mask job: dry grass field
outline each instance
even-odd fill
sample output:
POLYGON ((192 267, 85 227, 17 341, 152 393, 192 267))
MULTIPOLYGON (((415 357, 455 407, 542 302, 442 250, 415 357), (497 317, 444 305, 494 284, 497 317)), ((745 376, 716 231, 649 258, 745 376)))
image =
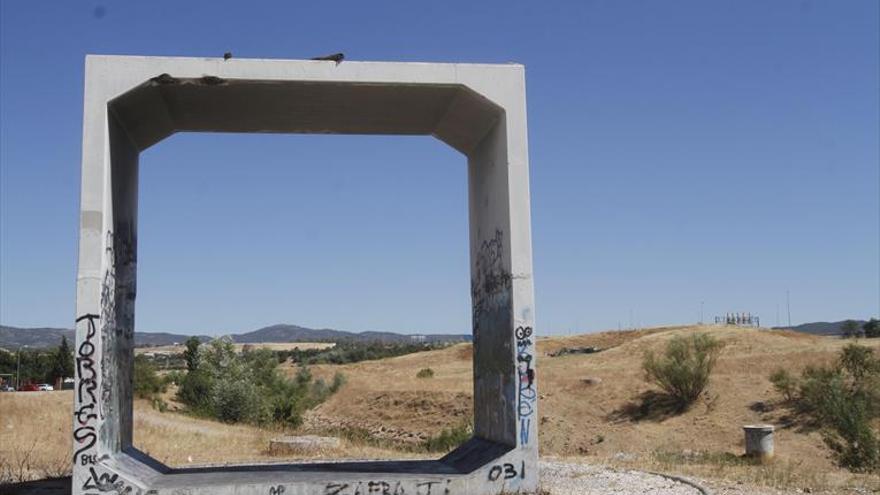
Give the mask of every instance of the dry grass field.
MULTIPOLYGON (((616 332, 538 339, 539 432, 541 455, 628 468, 672 472, 700 477, 713 486, 770 486, 788 493, 808 489, 813 492, 850 493, 849 489, 880 490, 878 477, 856 476, 836 467, 819 433, 805 428, 782 405, 767 376, 780 365, 796 373, 808 364, 831 363, 846 341, 789 332, 740 328, 691 326, 658 328, 631 332, 616 332), (680 415, 647 414, 638 407, 641 394, 651 389, 643 380, 640 365, 644 350, 660 350, 672 336, 704 331, 712 333, 726 344, 705 397, 692 409, 680 415), (760 422, 775 423, 777 456, 773 463, 756 467, 737 460, 743 449, 741 425, 760 422), (546 355, 563 347, 596 346, 605 350, 594 354, 546 355)), ((342 391, 308 414, 300 433, 367 432, 378 440, 367 441, 357 435, 348 435, 341 448, 314 454, 326 458, 380 458, 414 456, 391 447, 412 446, 445 428, 462 424, 472 416, 472 350, 469 344, 459 344, 445 349, 341 366, 323 365, 311 368, 315 376, 328 378, 340 370, 349 378, 342 391), (416 378, 417 371, 428 366, 434 371, 434 378, 416 378)), ((170 412, 160 413, 143 401, 136 401, 135 444, 155 458, 172 465, 216 464, 268 460, 268 441, 282 431, 227 425, 170 412)), ((70 451, 71 392, 0 394, 0 459, 7 469, 41 477, 63 470, 70 451)), ((880 342, 862 341, 879 352, 880 342)), ((283 370, 293 375, 295 368, 287 364, 283 370)))
MULTIPOLYGON (((850 474, 835 466, 819 432, 804 430, 783 406, 767 377, 779 366, 797 373, 808 364, 832 363, 847 341, 786 331, 712 326, 686 326, 538 339, 539 434, 541 454, 628 467, 671 471, 729 481, 784 487, 827 488, 870 485, 880 489, 880 480, 850 474), (639 409, 641 395, 651 389, 642 377, 641 362, 645 350, 661 350, 672 336, 708 331, 726 344, 704 399, 684 415, 645 415, 639 409), (777 460, 769 466, 744 466, 735 459, 744 449, 742 425, 767 422, 778 426, 776 436, 777 460), (547 355, 562 348, 594 346, 607 350, 594 354, 571 354, 553 358, 547 355)), ((350 378, 345 393, 333 397, 308 415, 306 426, 314 431, 349 426, 397 440, 403 435, 425 438, 472 416, 471 346, 466 343, 441 350, 379 361, 312 368, 317 377, 341 370, 350 378), (434 370, 434 378, 420 380, 415 374, 425 366, 434 370)), ((880 354, 880 342, 860 340, 880 354)))
MULTIPOLYGON (((245 346, 256 349, 267 349, 275 351, 283 351, 297 349, 303 350, 324 349, 334 347, 335 343, 311 342, 298 342, 294 343, 273 343, 233 344, 237 352, 242 352, 245 346)), ((185 345, 165 345, 167 346, 139 347, 135 349, 135 355, 146 354, 179 354, 183 353, 185 349, 185 345)))
MULTIPOLYGON (((296 432, 277 429, 266 429, 243 425, 230 425, 171 412, 160 413, 152 408, 146 400, 135 400, 134 444, 141 450, 164 463, 174 466, 227 464, 255 462, 332 458, 384 458, 413 456, 344 441, 339 448, 328 449, 299 456, 278 456, 268 452, 269 440, 277 436, 296 432)), ((73 391, 0 394, 0 481, 18 481, 60 476, 70 472, 73 391)))

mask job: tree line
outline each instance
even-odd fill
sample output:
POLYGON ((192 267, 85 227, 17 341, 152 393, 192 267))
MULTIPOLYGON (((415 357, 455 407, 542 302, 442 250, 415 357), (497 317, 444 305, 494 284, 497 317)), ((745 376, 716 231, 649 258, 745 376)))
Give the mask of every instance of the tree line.
POLYGON ((841 327, 841 333, 844 338, 880 338, 880 319, 872 318, 861 326, 856 320, 848 320, 844 321, 841 327))
POLYGON ((63 336, 59 346, 55 348, 48 348, 34 349, 22 347, 15 351, 4 352, 0 349, 0 374, 13 375, 12 380, 7 380, 8 383, 13 383, 17 386, 32 383, 45 383, 54 384, 58 378, 70 378, 74 377, 74 364, 73 351, 65 336, 63 336), (17 377, 20 383, 14 383, 17 377))

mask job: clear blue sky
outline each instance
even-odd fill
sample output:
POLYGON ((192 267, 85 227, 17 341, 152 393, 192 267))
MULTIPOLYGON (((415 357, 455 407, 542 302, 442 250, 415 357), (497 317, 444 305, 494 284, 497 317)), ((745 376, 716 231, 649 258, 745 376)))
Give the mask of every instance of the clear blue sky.
MULTIPOLYGON (((298 59, 342 50, 351 60, 521 62, 527 72, 537 322, 544 334, 697 321, 702 300, 706 317, 734 310, 758 313, 765 324, 786 323, 785 293, 790 290, 792 322, 874 317, 880 312, 880 13, 877 0, 473 2, 125 2, 2 0, 0 8, 0 323, 19 326, 72 326, 74 310, 84 54, 192 55, 298 59)), ((344 329, 413 332, 468 332, 470 327, 465 161, 463 157, 431 138, 178 134, 142 154, 137 326, 139 330, 220 333, 244 331, 279 322, 344 329)))

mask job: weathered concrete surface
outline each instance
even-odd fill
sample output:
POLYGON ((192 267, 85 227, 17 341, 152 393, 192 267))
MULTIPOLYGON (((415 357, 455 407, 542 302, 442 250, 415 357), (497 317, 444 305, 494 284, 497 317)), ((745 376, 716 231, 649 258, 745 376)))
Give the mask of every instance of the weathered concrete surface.
POLYGON ((524 70, 520 65, 389 63, 108 56, 90 56, 86 59, 77 312, 73 493, 119 492, 132 493, 340 494, 359 493, 474 495, 536 490, 537 484, 537 402, 527 137, 524 70), (445 458, 431 463, 368 463, 325 466, 246 467, 200 470, 170 470, 132 448, 131 383, 137 264, 138 153, 170 135, 182 131, 392 134, 431 134, 467 156, 468 163, 472 302, 473 306, 475 438, 445 458))
MULTIPOLYGON (((551 495, 596 495, 613 493, 619 495, 641 495, 649 493, 653 495, 709 495, 709 490, 692 480, 673 475, 658 474, 628 470, 620 470, 598 465, 593 465, 544 460, 540 464, 541 490, 551 495)), ((10 486, 6 492, 0 485, 0 495, 62 495, 70 491, 70 478, 59 480, 47 480, 10 486)), ((379 494, 383 493, 383 485, 379 485, 371 493, 368 486, 363 488, 362 493, 366 495, 370 493, 379 494)), ((737 493, 740 493, 744 485, 737 485, 737 493)), ((753 494, 752 487, 747 487, 747 493, 753 494)), ((780 495, 779 490, 774 490, 775 495, 780 495)))

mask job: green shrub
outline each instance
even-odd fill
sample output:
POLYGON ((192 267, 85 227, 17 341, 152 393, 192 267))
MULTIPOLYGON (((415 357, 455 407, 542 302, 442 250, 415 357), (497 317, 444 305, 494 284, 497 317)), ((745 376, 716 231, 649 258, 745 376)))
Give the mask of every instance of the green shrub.
POLYGON ((344 374, 340 372, 336 372, 334 375, 333 381, 330 387, 331 393, 335 393, 343 387, 347 383, 347 379, 344 374))
POLYGON ((825 389, 825 398, 815 406, 823 423, 830 428, 824 435, 825 442, 835 453, 839 464, 852 470, 869 472, 880 469, 880 446, 876 432, 871 427, 871 420, 877 415, 877 411, 871 408, 867 395, 846 389, 841 380, 833 380, 825 389))
POLYGON ((164 413, 168 410, 168 406, 167 402, 160 398, 153 398, 151 403, 153 409, 157 410, 164 413))
POLYGON ((457 426, 442 430, 439 434, 426 440, 423 444, 424 449, 431 452, 447 452, 452 450, 470 439, 473 433, 473 428, 471 423, 464 423, 457 426))
POLYGON ((796 377, 794 377, 787 369, 779 368, 771 374, 769 378, 775 389, 783 396, 786 401, 793 401, 796 395, 799 383, 796 377))
POLYGON ((171 384, 179 386, 182 380, 184 375, 181 371, 177 370, 173 370, 163 375, 162 380, 166 386, 171 384))
POLYGON ((645 355, 643 364, 646 380, 660 387, 676 404, 679 410, 685 410, 696 401, 708 384, 710 376, 723 345, 711 335, 700 333, 689 336, 676 336, 669 341, 662 356, 657 356, 650 350, 645 355))
POLYGON ((159 394, 164 392, 166 388, 164 381, 157 375, 156 370, 153 364, 143 356, 136 356, 134 360, 133 387, 134 394, 141 398, 150 399, 159 394))
POLYGON ((861 383, 866 377, 880 373, 880 359, 875 358, 873 349, 864 346, 853 344, 848 344, 841 352, 839 359, 839 364, 840 368, 849 374, 857 383, 861 383))
POLYGON ((345 384, 345 376, 338 372, 329 385, 322 380, 314 380, 310 370, 303 365, 292 380, 285 377, 278 371, 278 354, 264 349, 247 348, 237 355, 231 341, 225 338, 215 340, 199 348, 197 366, 179 379, 178 398, 194 413, 215 418, 229 423, 244 422, 260 424, 274 422, 296 427, 301 424, 303 412, 323 402, 345 384))
POLYGON ((880 415, 880 361, 872 349, 854 344, 850 344, 842 350, 836 365, 832 367, 808 367, 803 370, 792 399, 796 408, 811 417, 814 422, 824 429, 823 436, 826 444, 832 449, 839 464, 855 472, 871 472, 880 471, 880 439, 876 430, 872 425, 880 415))
POLYGON ((425 379, 434 377, 434 371, 430 368, 423 368, 417 372, 416 377, 419 378, 425 379))
POLYGON ((201 414, 211 415, 213 408, 212 401, 213 383, 214 381, 208 373, 198 370, 188 372, 182 379, 177 394, 177 398, 184 404, 190 407, 192 411, 201 414))
POLYGON ((251 384, 241 381, 224 381, 215 382, 214 403, 214 413, 216 418, 222 421, 231 423, 244 422, 260 422, 261 418, 260 411, 261 400, 251 384))

